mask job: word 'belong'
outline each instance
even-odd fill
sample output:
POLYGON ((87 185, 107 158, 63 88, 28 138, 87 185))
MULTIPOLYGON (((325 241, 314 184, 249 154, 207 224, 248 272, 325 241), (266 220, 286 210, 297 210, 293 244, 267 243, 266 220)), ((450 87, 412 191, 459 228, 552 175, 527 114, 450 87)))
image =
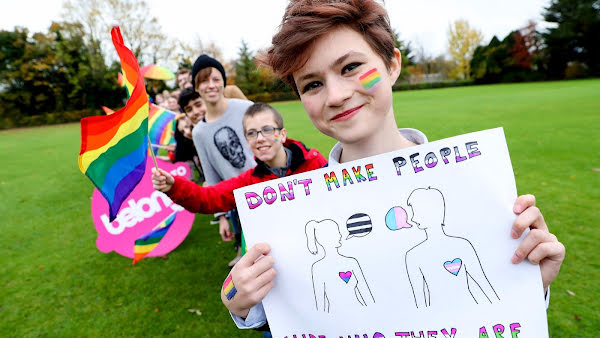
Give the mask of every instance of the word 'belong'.
POLYGON ((438 152, 428 152, 423 156, 418 152, 410 155, 407 159, 401 156, 393 158, 393 162, 398 176, 401 176, 402 172, 409 161, 415 174, 423 171, 427 168, 433 168, 442 162, 446 165, 452 162, 457 163, 462 162, 468 159, 482 155, 478 148, 478 144, 475 140, 471 142, 465 142, 464 150, 457 146, 441 148, 438 152))

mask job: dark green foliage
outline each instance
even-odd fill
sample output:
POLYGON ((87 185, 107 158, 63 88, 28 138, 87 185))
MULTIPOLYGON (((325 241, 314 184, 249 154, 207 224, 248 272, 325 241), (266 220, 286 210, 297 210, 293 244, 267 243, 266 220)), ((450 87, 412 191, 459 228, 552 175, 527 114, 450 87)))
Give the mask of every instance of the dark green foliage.
POLYGON ((237 62, 235 65, 236 76, 235 77, 235 83, 246 95, 258 93, 260 90, 258 87, 258 72, 257 67, 254 61, 254 57, 246 42, 242 39, 237 62))
POLYGON ((239 50, 238 58, 235 64, 235 83, 249 99, 255 101, 268 102, 293 99, 297 99, 291 88, 277 77, 269 70, 265 68, 258 68, 254 60, 255 56, 249 48, 246 42, 242 39, 242 44, 239 50))
POLYGON ((547 22, 555 23, 556 27, 549 28, 543 36, 546 47, 546 70, 549 77, 555 79, 561 79, 567 77, 600 76, 600 0, 552 0, 549 6, 543 14, 547 22))
POLYGON ((400 83, 398 82, 392 86, 393 91, 417 90, 424 89, 429 89, 446 88, 467 86, 474 85, 474 82, 471 78, 466 80, 451 80, 439 82, 428 82, 406 83, 400 83))
POLYGON ((395 46, 397 48, 400 50, 402 59, 401 64, 402 66, 401 73, 398 79, 398 82, 405 80, 410 76, 410 72, 408 70, 407 66, 415 65, 413 52, 411 48, 411 42, 406 42, 400 39, 400 34, 394 29, 392 29, 395 46))
POLYGON ((516 82, 531 81, 536 81, 544 78, 543 74, 538 71, 539 67, 540 39, 534 24, 530 24, 529 26, 523 29, 510 32, 501 42, 495 35, 487 46, 480 46, 475 50, 471 64, 472 78, 478 83, 516 82))
POLYGON ((75 111, 93 114, 100 111, 102 105, 114 107, 122 104, 125 94, 116 81, 116 75, 120 68, 118 63, 107 67, 97 44, 86 41, 81 24, 61 23, 52 23, 47 34, 37 33, 30 36, 28 30, 18 27, 11 31, 0 31, 0 119, 3 123, 0 128, 30 124, 37 120, 46 122, 55 121, 60 122, 69 121, 63 113, 75 111), (49 113, 54 118, 48 118, 49 113))

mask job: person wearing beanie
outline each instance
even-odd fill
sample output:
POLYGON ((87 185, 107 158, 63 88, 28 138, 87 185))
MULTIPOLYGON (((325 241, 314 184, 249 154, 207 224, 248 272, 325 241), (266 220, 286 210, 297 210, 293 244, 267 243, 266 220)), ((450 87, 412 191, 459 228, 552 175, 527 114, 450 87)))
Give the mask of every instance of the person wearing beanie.
MULTIPOLYGON (((244 113, 253 102, 246 100, 224 97, 224 90, 227 80, 225 70, 221 63, 208 55, 203 54, 196 59, 192 69, 192 84, 195 91, 199 93, 206 107, 206 114, 203 120, 195 125, 192 134, 207 185, 213 185, 236 176, 256 165, 253 154, 246 143, 242 123, 244 113)), ((219 219, 219 232, 224 241, 231 240, 229 225, 225 214, 215 214, 219 219)), ((241 230, 236 209, 228 214, 233 225, 237 247, 241 248, 241 230)), ((238 255, 230 263, 230 267, 239 259, 240 253, 238 249, 238 255)))

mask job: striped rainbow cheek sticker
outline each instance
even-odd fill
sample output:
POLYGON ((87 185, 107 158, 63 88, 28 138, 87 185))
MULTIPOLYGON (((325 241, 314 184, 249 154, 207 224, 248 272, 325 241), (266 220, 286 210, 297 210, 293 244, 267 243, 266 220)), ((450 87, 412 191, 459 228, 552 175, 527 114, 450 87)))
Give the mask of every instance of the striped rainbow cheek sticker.
POLYGON ((237 290, 234 285, 233 283, 231 273, 226 279, 223 285, 223 291, 226 296, 227 299, 230 300, 234 297, 237 292, 237 290))
POLYGON ((381 79, 379 71, 375 68, 373 68, 366 73, 360 76, 359 79, 360 82, 363 87, 368 90, 372 89, 381 79))
POLYGON ((274 139, 273 137, 274 142, 278 142, 279 140, 279 135, 274 135, 274 139))

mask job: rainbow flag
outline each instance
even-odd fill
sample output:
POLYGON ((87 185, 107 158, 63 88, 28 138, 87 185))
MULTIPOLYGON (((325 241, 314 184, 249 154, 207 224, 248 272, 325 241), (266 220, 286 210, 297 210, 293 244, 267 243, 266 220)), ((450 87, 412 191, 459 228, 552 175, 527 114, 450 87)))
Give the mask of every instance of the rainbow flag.
POLYGON ((117 81, 120 86, 124 87, 127 93, 127 97, 129 98, 134 89, 134 85, 125 77, 121 74, 123 73, 118 73, 118 76, 117 81))
POLYGON ((152 251, 159 243, 169 230, 175 219, 178 212, 179 211, 175 211, 150 231, 139 238, 135 241, 134 250, 134 256, 132 265, 136 263, 142 259, 152 251))
POLYGON ((154 153, 157 154, 159 148, 153 145, 167 145, 173 143, 175 143, 174 134, 176 126, 176 119, 177 114, 168 110, 162 108, 151 103, 149 114, 149 135, 154 153))
POLYGON ((111 31, 112 41, 119 56, 124 76, 128 82, 136 84, 125 106, 111 115, 86 117, 81 120, 81 148, 78 160, 80 169, 92 182, 105 198, 109 205, 109 216, 110 222, 114 220, 123 202, 143 177, 145 170, 148 147, 148 113, 149 105, 144 83, 136 58, 130 50, 124 45, 119 27, 113 27, 111 31))

